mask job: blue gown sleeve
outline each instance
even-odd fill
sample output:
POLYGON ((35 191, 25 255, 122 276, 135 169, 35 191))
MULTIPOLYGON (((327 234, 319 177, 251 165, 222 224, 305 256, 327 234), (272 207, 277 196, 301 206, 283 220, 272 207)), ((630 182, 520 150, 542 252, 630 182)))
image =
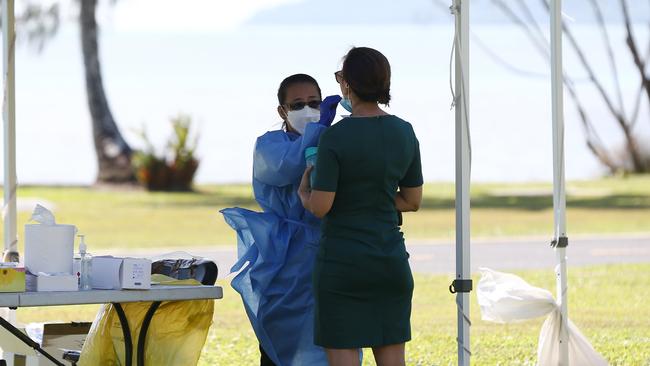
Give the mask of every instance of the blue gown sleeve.
POLYGON ((258 138, 255 147, 253 163, 253 178, 265 184, 280 187, 294 184, 299 181, 305 169, 305 165, 304 152, 307 147, 317 146, 320 135, 327 128, 317 123, 308 123, 304 134, 292 141, 284 131, 275 131, 269 132, 258 138))

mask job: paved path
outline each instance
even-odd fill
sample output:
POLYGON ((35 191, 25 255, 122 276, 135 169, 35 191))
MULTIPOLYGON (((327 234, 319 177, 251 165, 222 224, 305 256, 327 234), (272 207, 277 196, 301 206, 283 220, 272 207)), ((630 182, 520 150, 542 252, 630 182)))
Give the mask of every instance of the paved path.
MULTIPOLYGON (((504 240, 500 241, 478 242, 472 245, 471 252, 471 264, 472 272, 476 272, 479 267, 486 267, 497 270, 536 269, 554 268, 556 261, 555 251, 549 245, 550 240, 546 241, 516 240, 504 240)), ((578 266, 619 263, 650 263, 650 237, 641 238, 620 237, 611 238, 570 239, 567 251, 568 266, 578 266)), ((455 273, 455 245, 409 245, 409 251, 411 255, 411 265, 414 272, 431 273, 455 273)))
MULTIPOLYGON (((548 241, 529 239, 506 239, 502 240, 476 241, 472 243, 471 254, 471 271, 476 272, 479 267, 488 267, 496 270, 539 269, 553 269, 556 262, 554 250, 549 247, 548 241)), ((650 237, 599 237, 570 239, 567 255, 569 266, 579 266, 616 263, 650 263, 650 237)), ((455 246, 451 243, 419 243, 408 245, 412 270, 419 273, 450 274, 455 273, 455 246)), ((185 249, 194 255, 210 258, 216 262, 220 270, 219 278, 225 277, 236 258, 236 252, 234 248, 217 247, 214 249, 204 247, 185 249)), ((166 252, 161 250, 154 252, 148 251, 121 253, 111 253, 117 255, 147 256, 166 252)))

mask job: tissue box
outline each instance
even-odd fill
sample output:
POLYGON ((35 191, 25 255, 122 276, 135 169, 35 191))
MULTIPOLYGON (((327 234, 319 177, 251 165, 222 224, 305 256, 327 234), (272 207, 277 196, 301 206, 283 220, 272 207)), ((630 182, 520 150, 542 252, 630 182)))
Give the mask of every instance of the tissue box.
MULTIPOLYGON (((63 360, 63 349, 70 350, 80 350, 92 324, 88 322, 81 323, 59 323, 37 324, 28 324, 27 331, 20 329, 41 345, 45 351, 49 353, 56 358, 63 364, 67 364, 67 361, 63 360)), ((7 366, 17 366, 21 365, 28 366, 49 366, 53 363, 30 347, 19 341, 4 328, 0 328, 0 343, 3 349, 3 357, 7 362, 7 366)))
POLYGON ((76 230, 76 226, 57 224, 52 225, 38 224, 25 224, 25 243, 24 254, 25 266, 29 272, 34 273, 44 272, 45 273, 72 273, 72 266, 74 247, 74 241, 76 230))
POLYGON ((23 268, 11 266, 5 266, 0 263, 0 293, 13 292, 24 292, 26 288, 26 276, 25 269, 23 268))
POLYGON ((135 258, 124 258, 108 256, 95 256, 92 261, 91 279, 93 288, 100 289, 150 289, 151 285, 151 261, 147 259, 135 258))
POLYGON ((38 274, 40 275, 27 274, 26 279, 26 283, 27 291, 34 292, 64 291, 78 291, 78 277, 75 275, 68 275, 64 274, 50 275, 38 274))

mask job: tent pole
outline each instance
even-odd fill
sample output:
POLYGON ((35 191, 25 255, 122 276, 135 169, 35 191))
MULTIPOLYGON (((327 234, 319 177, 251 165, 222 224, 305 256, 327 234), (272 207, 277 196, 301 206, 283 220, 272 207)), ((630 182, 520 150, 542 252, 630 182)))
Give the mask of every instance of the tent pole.
POLYGON ((568 242, 566 231, 566 201, 565 178, 564 135, 563 102, 562 36, 562 11, 561 0, 552 0, 550 9, 551 19, 551 43, 552 107, 554 172, 553 176, 554 194, 553 198, 554 214, 554 237, 553 244, 558 264, 555 269, 556 274, 557 298, 561 313, 561 327, 559 341, 559 366, 568 366, 568 323, 567 270, 566 249, 568 242))
POLYGON ((451 288, 456 294, 458 330, 458 365, 469 366, 471 354, 470 347, 470 300, 469 293, 472 288, 470 265, 470 174, 471 156, 469 134, 469 0, 453 0, 452 11, 455 15, 455 88, 456 92, 455 109, 455 158, 456 166, 455 170, 456 192, 455 206, 456 216, 456 276, 451 288))
POLYGON ((4 144, 4 182, 3 186, 4 196, 3 218, 4 222, 4 239, 5 261, 18 261, 17 244, 16 195, 16 156, 15 107, 15 37, 14 0, 3 0, 2 5, 3 55, 3 73, 4 77, 3 106, 4 144))

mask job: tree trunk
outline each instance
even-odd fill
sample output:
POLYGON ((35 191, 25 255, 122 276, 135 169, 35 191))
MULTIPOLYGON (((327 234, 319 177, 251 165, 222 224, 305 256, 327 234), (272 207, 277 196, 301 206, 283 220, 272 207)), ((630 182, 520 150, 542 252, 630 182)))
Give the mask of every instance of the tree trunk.
POLYGON ((132 150, 122 136, 112 116, 103 86, 99 59, 98 42, 98 28, 95 16, 97 4, 97 0, 79 0, 80 8, 81 42, 83 55, 88 105, 92 120, 94 144, 98 162, 98 171, 97 182, 110 183, 134 182, 135 178, 131 166, 131 158, 132 150))

